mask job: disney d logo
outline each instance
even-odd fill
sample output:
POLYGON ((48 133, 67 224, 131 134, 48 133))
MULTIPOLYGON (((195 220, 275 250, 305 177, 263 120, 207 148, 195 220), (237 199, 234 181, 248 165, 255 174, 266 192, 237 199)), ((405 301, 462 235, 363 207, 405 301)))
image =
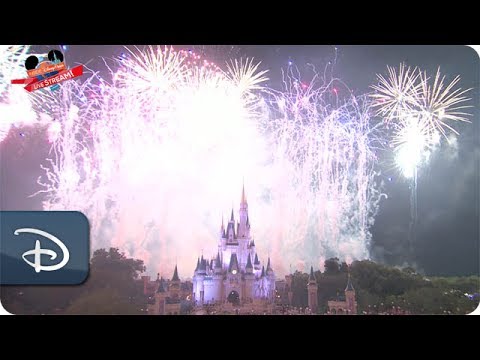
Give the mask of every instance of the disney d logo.
POLYGON ((41 255, 49 255, 51 260, 55 260, 57 257, 57 253, 54 251, 49 249, 41 248, 40 244, 40 240, 36 240, 34 249, 24 252, 22 255, 23 260, 29 265, 33 267, 38 274, 41 271, 53 271, 58 270, 62 268, 68 263, 70 256, 69 252, 65 244, 56 237, 44 231, 38 229, 30 228, 22 228, 14 231, 14 235, 18 235, 22 233, 28 233, 40 235, 50 240, 60 247, 63 255, 63 260, 59 263, 54 265, 44 266, 41 263, 41 255), (34 255, 34 261, 32 262, 25 258, 29 255, 34 255))

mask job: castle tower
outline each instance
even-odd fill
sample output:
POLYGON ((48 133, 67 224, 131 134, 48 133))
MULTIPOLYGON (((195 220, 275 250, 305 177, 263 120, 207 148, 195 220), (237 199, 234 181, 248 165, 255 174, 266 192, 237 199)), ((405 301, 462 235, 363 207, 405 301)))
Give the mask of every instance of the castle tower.
POLYGON ((242 186, 242 195, 240 205, 239 217, 238 236, 243 238, 247 237, 247 224, 249 223, 248 218, 248 204, 246 199, 244 186, 242 186))
POLYGON ((165 315, 165 309, 166 297, 168 296, 167 292, 165 288, 165 284, 163 278, 161 278, 159 284, 159 286, 155 294, 155 309, 154 314, 163 315, 165 315))
POLYGON ((261 269, 260 266, 260 262, 258 256, 258 254, 255 254, 254 269, 259 271, 261 269))
POLYGON ((355 290, 352 284, 351 280, 350 273, 348 273, 348 278, 347 285, 345 291, 345 295, 347 306, 347 310, 349 314, 357 314, 357 305, 355 297, 355 290))
POLYGON ((174 273, 170 282, 169 287, 170 296, 173 298, 178 298, 180 295, 180 279, 178 275, 177 265, 176 264, 174 271, 174 273))
POLYGON ((313 270, 313 266, 312 265, 309 278, 307 288, 308 286, 308 305, 312 312, 312 313, 316 314, 318 309, 318 297, 317 295, 318 287, 314 274, 313 270))
POLYGON ((269 257, 267 262, 266 277, 267 275, 268 285, 268 292, 267 296, 270 300, 275 298, 275 277, 274 272, 271 266, 270 257, 269 257))
POLYGON ((252 302, 256 299, 265 299, 269 301, 275 298, 275 275, 269 259, 265 269, 259 259, 254 241, 250 233, 251 223, 248 213, 248 205, 244 185, 241 194, 239 213, 236 220, 233 208, 230 216, 224 224, 223 216, 219 231, 218 253, 212 258, 207 261, 202 257, 197 262, 193 278, 193 291, 196 306, 201 306, 212 302, 224 304, 228 302, 238 306, 245 302, 252 302))
POLYGON ((237 235, 239 235, 235 233, 235 226, 234 213, 233 208, 232 208, 230 221, 229 221, 227 225, 226 234, 227 243, 235 243, 237 239, 237 235))
POLYGON ((220 257, 220 255, 217 251, 217 254, 214 265, 213 284, 214 282, 213 291, 214 301, 221 301, 222 299, 222 295, 223 285, 222 287, 223 278, 222 263, 220 257))
POLYGON ((248 254, 247 263, 246 265, 244 279, 245 277, 245 301, 250 302, 253 300, 254 295, 253 290, 254 288, 255 276, 253 272, 253 265, 252 263, 250 254, 248 254))
POLYGON ((225 238, 225 230, 224 223, 223 214, 222 216, 222 220, 220 232, 220 238, 225 238))

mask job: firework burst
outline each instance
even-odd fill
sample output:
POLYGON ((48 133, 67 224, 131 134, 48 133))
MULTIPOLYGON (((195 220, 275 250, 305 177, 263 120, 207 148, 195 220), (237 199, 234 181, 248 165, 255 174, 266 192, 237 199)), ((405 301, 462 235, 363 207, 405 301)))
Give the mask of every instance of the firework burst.
POLYGON ((290 68, 285 74, 284 84, 289 85, 284 93, 274 93, 270 105, 273 113, 264 124, 264 130, 273 150, 271 189, 270 200, 279 211, 275 223, 268 231, 276 246, 275 252, 295 264, 302 261, 315 266, 322 266, 321 262, 325 257, 336 256, 349 260, 369 257, 370 228, 382 196, 373 166, 376 158, 374 151, 375 131, 370 124, 370 104, 366 97, 347 97, 342 104, 333 107, 329 98, 333 90, 339 91, 333 81, 325 83, 316 75, 310 83, 302 82, 290 68))
MULTIPOLYGON (((252 112, 255 108, 252 88, 240 88, 238 83, 259 85, 259 78, 252 73, 239 68, 241 74, 254 77, 253 81, 238 78, 235 74, 225 73, 213 64, 190 52, 161 47, 150 47, 144 51, 136 48, 111 69, 112 81, 96 85, 86 85, 82 88, 64 88, 66 98, 62 102, 64 109, 57 112, 61 131, 57 129, 54 144, 54 158, 40 181, 46 196, 45 209, 76 209, 84 212, 91 221, 93 249, 103 246, 119 246, 131 255, 144 259, 151 269, 170 271, 176 257, 184 264, 194 264, 195 260, 192 250, 215 245, 218 225, 222 213, 232 206, 232 197, 241 187, 242 177, 253 179, 260 173, 265 149, 256 130, 252 112), (95 95, 96 103, 81 101, 90 91, 95 95)), ((252 185, 252 194, 256 191, 252 185)))
POLYGON ((420 75, 416 68, 412 69, 404 64, 400 64, 398 72, 395 68, 388 66, 387 68, 389 77, 385 78, 382 74, 378 75, 379 84, 371 86, 376 92, 370 96, 377 102, 373 105, 378 108, 377 115, 382 116, 385 120, 388 123, 407 112, 413 111, 414 106, 418 103, 419 90, 422 84, 417 81, 420 75))
POLYGON ((469 114, 461 110, 471 107, 463 104, 470 99, 464 95, 470 90, 454 89, 461 78, 457 77, 447 85, 444 84, 445 76, 441 76, 439 68, 433 80, 425 73, 416 68, 412 69, 401 64, 398 71, 394 68, 388 67, 389 76, 386 78, 378 74, 379 84, 371 86, 376 92, 370 95, 375 100, 373 105, 377 110, 377 115, 382 117, 387 125, 393 129, 393 139, 391 143, 397 154, 397 165, 406 177, 412 177, 415 169, 423 163, 427 162, 431 152, 440 142, 440 135, 447 139, 447 131, 451 131, 458 136, 458 132, 448 123, 454 121, 469 122, 468 118, 469 114))
POLYGON ((382 116, 387 124, 393 128, 393 137, 391 143, 395 153, 395 164, 404 177, 410 180, 410 212, 409 249, 412 254, 416 233, 417 211, 417 187, 418 169, 423 165, 428 163, 432 151, 439 145, 442 136, 447 139, 447 130, 457 135, 459 134, 448 122, 468 122, 468 113, 463 112, 463 109, 468 108, 464 103, 469 100, 465 95, 469 90, 453 89, 460 79, 458 76, 447 85, 444 84, 445 76, 440 76, 440 69, 438 69, 432 83, 426 73, 416 69, 405 68, 405 65, 401 64, 397 75, 396 70, 388 67, 389 76, 386 80, 382 75, 378 75, 379 84, 371 87, 377 92, 371 95, 375 102, 373 106, 377 107, 377 115, 382 116))
POLYGON ((431 129, 435 129, 447 139, 447 130, 451 131, 457 135, 459 134, 452 126, 448 124, 448 121, 470 122, 467 117, 472 115, 462 110, 473 106, 463 104, 471 99, 464 95, 472 89, 461 90, 460 88, 454 89, 455 85, 460 81, 459 75, 451 82, 447 85, 444 84, 445 76, 441 76, 439 67, 432 84, 429 83, 430 78, 427 76, 426 72, 420 73, 421 85, 421 90, 420 94, 416 99, 416 107, 424 120, 431 129))
POLYGON ((8 134, 12 126, 17 127, 26 125, 30 125, 35 122, 36 117, 32 110, 28 94, 21 86, 15 85, 11 85, 11 80, 25 77, 25 69, 23 64, 27 57, 30 47, 28 46, 4 45, 0 45, 0 143, 4 140, 8 134))

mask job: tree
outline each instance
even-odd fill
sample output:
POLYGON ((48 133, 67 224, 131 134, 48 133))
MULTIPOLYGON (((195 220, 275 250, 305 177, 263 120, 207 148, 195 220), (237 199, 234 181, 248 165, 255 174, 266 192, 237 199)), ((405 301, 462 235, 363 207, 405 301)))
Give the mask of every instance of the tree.
POLYGON ((99 249, 94 252, 91 260, 90 275, 84 287, 87 291, 92 289, 109 287, 116 289, 120 295, 133 296, 137 295, 139 283, 134 280, 139 279, 139 275, 146 270, 143 261, 138 259, 128 258, 116 248, 111 248, 107 251, 104 249, 99 249))
POLYGON ((308 304, 308 295, 307 286, 309 275, 310 274, 302 273, 300 271, 296 271, 293 275, 292 284, 292 294, 293 292, 292 301, 292 305, 296 307, 301 307, 305 308, 308 304))
POLYGON ((129 313, 136 313, 132 308, 141 309, 146 307, 146 300, 143 294, 143 284, 138 280, 140 273, 146 270, 142 260, 128 258, 116 248, 110 248, 109 250, 101 249, 95 251, 92 256, 89 276, 84 284, 77 286, 2 287, 2 302, 8 311, 10 308, 12 312, 22 314, 52 314, 63 313, 68 307, 68 314, 87 310, 91 313, 109 313, 123 309, 129 313), (94 301, 98 302, 98 309, 94 311, 94 301), (109 301, 112 309, 107 309, 109 301))
POLYGON ((325 270, 324 273, 327 274, 337 274, 340 270, 339 259, 337 258, 332 258, 325 260, 324 265, 325 270))
POLYGON ((116 310, 123 309, 129 313, 136 313, 133 308, 137 309, 146 308, 146 300, 143 294, 143 284, 139 281, 139 275, 146 270, 143 261, 138 259, 128 258, 116 248, 110 248, 108 251, 104 249, 99 249, 94 252, 91 260, 90 275, 84 286, 84 291, 82 301, 75 303, 75 307, 69 307, 70 314, 76 309, 90 309, 91 305, 95 301, 99 301, 100 309, 106 309, 103 305, 102 301, 112 301, 112 306, 117 307, 112 310, 107 310, 106 314, 116 310))
POLYGON ((91 292, 86 292, 81 296, 73 301, 71 305, 65 310, 65 314, 78 314, 87 315, 91 314, 93 315, 104 314, 115 315, 113 314, 122 315, 142 314, 142 310, 136 304, 130 303, 123 298, 116 290, 109 288, 104 288, 102 289, 97 289, 91 292))

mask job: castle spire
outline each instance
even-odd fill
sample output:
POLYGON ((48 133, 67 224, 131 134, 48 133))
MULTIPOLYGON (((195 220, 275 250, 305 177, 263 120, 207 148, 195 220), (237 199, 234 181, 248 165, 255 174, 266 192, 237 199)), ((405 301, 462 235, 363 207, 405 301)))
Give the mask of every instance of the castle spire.
POLYGON ((271 268, 270 257, 268 257, 267 267, 266 269, 267 273, 270 272, 271 272, 274 270, 271 268))
POLYGON ((243 181, 242 187, 242 191, 241 204, 247 204, 246 196, 245 195, 244 183, 243 181))
POLYGON ((246 269, 253 269, 253 264, 252 266, 251 258, 250 254, 248 254, 248 258, 246 266, 246 269))
POLYGON ((159 286, 157 290, 157 293, 164 293, 166 292, 165 287, 164 280, 162 277, 159 281, 159 286))
POLYGON ((215 268, 221 268, 222 266, 219 253, 218 251, 217 254, 215 262, 215 268))
POLYGON ((178 274, 177 265, 175 267, 173 276, 171 281, 180 281, 178 274))
POLYGON ((230 221, 233 222, 234 222, 234 215, 233 206, 231 212, 231 217, 230 221))
POLYGON ((236 253, 232 253, 231 255, 229 268, 228 271, 230 273, 237 274, 240 270, 236 253))
POLYGON ((350 272, 348 274, 348 278, 347 285, 345 291, 354 291, 354 289, 351 281, 350 272))
POLYGON ((311 266, 311 270, 310 275, 308 280, 308 284, 312 284, 316 283, 316 279, 314 275, 313 268, 313 266, 311 266))

